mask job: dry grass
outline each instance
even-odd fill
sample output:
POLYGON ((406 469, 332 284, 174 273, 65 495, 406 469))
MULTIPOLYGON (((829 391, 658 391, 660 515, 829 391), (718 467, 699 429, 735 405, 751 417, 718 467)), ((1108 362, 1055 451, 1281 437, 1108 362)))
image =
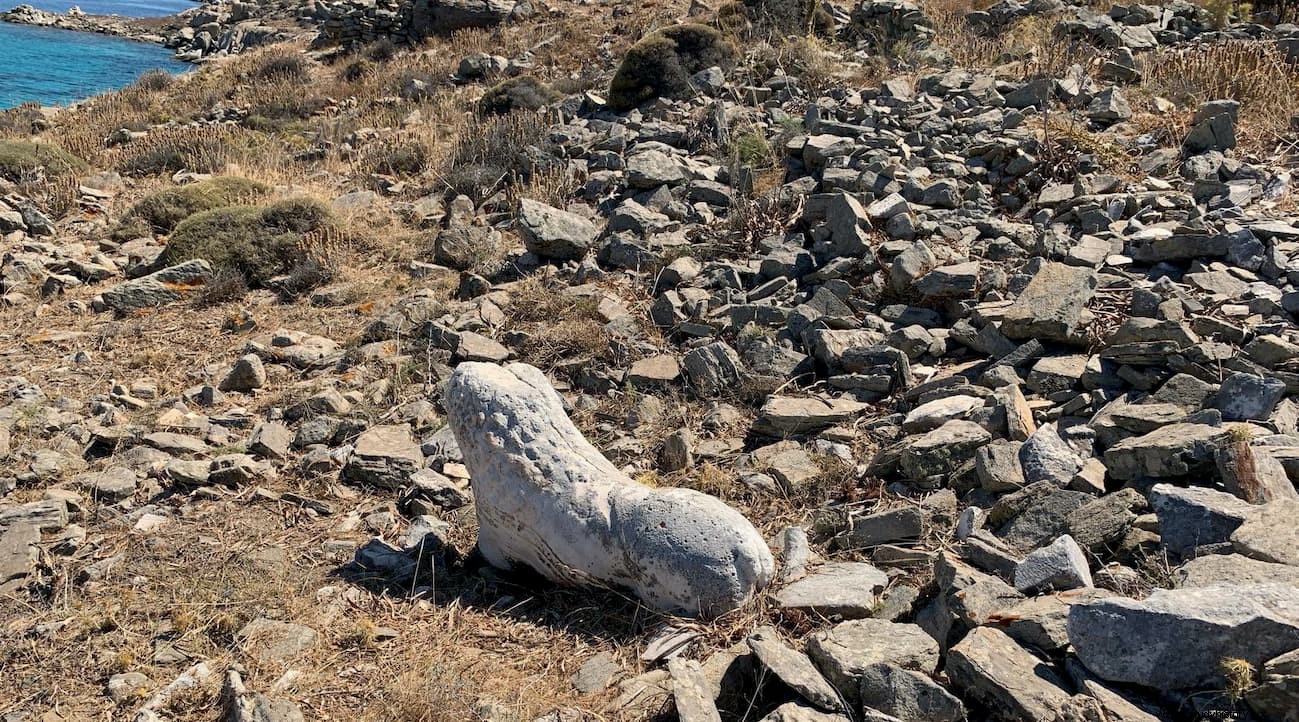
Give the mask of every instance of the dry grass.
POLYGON ((926 11, 934 21, 935 33, 934 43, 949 50, 956 65, 969 68, 997 68, 1002 74, 1022 78, 1041 76, 1060 77, 1073 66, 1089 67, 1101 52, 1090 44, 1079 40, 1059 37, 1054 29, 1065 14, 1036 14, 1017 19, 1010 26, 994 34, 982 35, 977 33, 966 23, 964 15, 977 7, 973 3, 951 2, 933 6, 926 4, 926 11))
POLYGON ((1250 153, 1271 154, 1293 133, 1292 117, 1299 113, 1299 71, 1287 62, 1272 42, 1228 41, 1179 49, 1157 51, 1145 57, 1147 78, 1141 87, 1147 97, 1160 96, 1176 103, 1182 112, 1171 114, 1164 119, 1163 127, 1172 138, 1179 139, 1184 134, 1189 117, 1201 103, 1211 100, 1232 99, 1241 102, 1237 132, 1238 146, 1250 153))

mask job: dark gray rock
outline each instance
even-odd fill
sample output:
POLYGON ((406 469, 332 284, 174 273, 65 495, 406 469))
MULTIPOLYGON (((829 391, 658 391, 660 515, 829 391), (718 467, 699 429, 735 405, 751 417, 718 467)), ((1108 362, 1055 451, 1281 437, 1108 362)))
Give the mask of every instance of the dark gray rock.
POLYGON ((1150 504, 1158 518, 1161 543, 1172 554, 1182 556, 1192 553, 1197 547, 1224 543, 1255 511, 1255 507, 1233 495, 1201 487, 1181 488, 1159 483, 1149 493, 1150 504))
POLYGON ((578 215, 529 199, 520 199, 516 225, 526 247, 538 256, 558 260, 580 260, 589 250, 600 232, 592 222, 578 215))
POLYGON ((866 707, 883 712, 905 722, 960 722, 965 719, 966 711, 961 701, 926 675, 893 664, 881 663, 865 667, 860 674, 860 701, 866 707))
POLYGON ((784 645, 776 629, 771 627, 760 627, 747 637, 747 643, 761 665, 810 703, 823 710, 834 712, 844 712, 843 703, 834 687, 824 678, 807 656, 784 645))
POLYGON ((1063 682, 1048 664, 1021 647, 1006 634, 992 627, 979 627, 971 632, 948 653, 946 672, 953 685, 964 697, 976 701, 990 712, 993 719, 1006 721, 1033 720, 1054 720, 1058 711, 1068 703, 1071 697, 1063 682))
POLYGON ((1041 267, 1027 286, 1004 313, 1000 327, 1001 332, 1010 339, 1034 339, 1067 343, 1081 342, 1080 329, 1089 316, 1086 306, 1094 294, 1097 283, 1095 273, 1089 269, 1074 267, 1056 263, 1046 263, 1041 267))
POLYGON ((1223 586, 1156 591, 1143 601, 1121 598, 1077 604, 1070 609, 1068 625, 1069 639, 1082 664, 1102 679, 1151 687, 1160 690, 1176 690, 1222 683, 1222 659, 1243 659, 1256 666, 1284 652, 1299 648, 1299 588, 1288 585, 1223 586))
POLYGON ((1224 380, 1218 392, 1215 407, 1221 411, 1224 419, 1230 421, 1263 420, 1268 419, 1286 392, 1286 384, 1279 379, 1244 373, 1236 373, 1224 380))
POLYGON ((939 658, 939 646, 920 627, 910 624, 902 624, 876 619, 861 619, 842 623, 828 630, 815 633, 807 640, 807 652, 820 671, 849 703, 855 706, 859 701, 862 673, 876 664, 888 664, 929 674, 936 669, 939 658))

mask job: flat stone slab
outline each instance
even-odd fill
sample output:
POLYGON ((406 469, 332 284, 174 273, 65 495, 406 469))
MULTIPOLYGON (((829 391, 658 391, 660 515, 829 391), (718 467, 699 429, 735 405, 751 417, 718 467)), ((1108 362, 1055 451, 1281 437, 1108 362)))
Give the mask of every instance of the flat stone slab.
POLYGON ((821 709, 833 712, 843 711, 843 704, 835 688, 825 679, 806 655, 788 647, 781 641, 776 630, 771 627, 761 627, 748 637, 747 643, 763 666, 806 700, 821 709))
POLYGON ((1097 280, 1093 270, 1057 263, 1045 263, 1002 316, 1001 331, 1006 337, 1018 340, 1029 339, 1048 340, 1066 343, 1078 341, 1080 328, 1086 313, 1086 306, 1095 291, 1097 280))
POLYGON ((1175 690, 1220 684, 1222 675, 1221 660, 1236 657, 1256 665, 1299 646, 1299 587, 1281 584, 1263 584, 1157 590, 1143 601, 1119 597, 1077 604, 1070 609, 1067 632, 1074 651, 1087 668, 1102 679, 1145 686, 1161 690, 1175 690))
POLYGON ((237 636, 245 652, 263 661, 275 661, 279 662, 291 660, 311 649, 316 645, 319 636, 316 631, 304 625, 273 620, 262 617, 252 620, 239 631, 237 636))
POLYGON ((1231 536, 1231 541, 1237 553, 1259 560, 1295 566, 1299 566, 1299 502, 1287 500, 1279 500, 1263 505, 1237 528, 1231 536))
POLYGON ((882 571, 867 563, 855 562, 839 562, 824 565, 802 579, 787 586, 776 594, 776 600, 782 609, 795 610, 822 616, 838 615, 846 619, 857 619, 869 616, 876 606, 880 595, 888 585, 888 576, 882 571))
POLYGON ((977 701, 991 711, 993 720, 1055 720, 1056 714, 1071 698, 1062 681, 1048 664, 1020 646, 1003 632, 991 627, 977 627, 948 653, 946 672, 954 687, 966 697, 977 701))
POLYGON ((821 672, 850 704, 855 704, 860 696, 860 677, 864 670, 876 664, 889 664, 930 674, 936 669, 939 661, 939 644, 917 625, 892 622, 880 619, 862 619, 842 623, 831 629, 813 634, 807 641, 807 653, 821 672))

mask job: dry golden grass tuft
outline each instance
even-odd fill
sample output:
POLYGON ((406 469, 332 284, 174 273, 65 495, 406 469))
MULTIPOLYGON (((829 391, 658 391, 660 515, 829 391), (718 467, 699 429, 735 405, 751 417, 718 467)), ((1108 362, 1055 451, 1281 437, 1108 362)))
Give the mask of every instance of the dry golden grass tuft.
POLYGON ((1241 102, 1237 127, 1238 146, 1248 152, 1266 155, 1274 154, 1294 130, 1293 119, 1299 112, 1299 69, 1287 62, 1274 43, 1259 41, 1227 41, 1218 43, 1198 45, 1183 49, 1159 50, 1145 56, 1146 78, 1140 89, 1146 98, 1163 97, 1178 105, 1182 112, 1166 115, 1160 125, 1176 140, 1185 132, 1189 116, 1204 101, 1230 99, 1241 102))

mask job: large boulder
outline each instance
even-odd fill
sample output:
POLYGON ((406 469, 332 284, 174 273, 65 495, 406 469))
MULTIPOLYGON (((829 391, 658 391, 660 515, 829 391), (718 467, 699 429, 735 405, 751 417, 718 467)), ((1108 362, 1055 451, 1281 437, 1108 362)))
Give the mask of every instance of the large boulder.
POLYGON ((1089 670, 1105 680, 1142 685, 1162 690, 1177 690, 1221 683, 1224 659, 1243 659, 1256 666, 1276 656, 1299 647, 1299 587, 1283 584, 1263 584, 1156 590, 1144 602, 1121 597, 1077 604, 1070 608, 1067 634, 1077 656, 1089 670))
POLYGON ((774 576, 774 561, 761 535, 741 514, 714 497, 687 489, 655 489, 630 480, 584 438, 566 415, 562 399, 537 368, 523 364, 462 363, 453 374, 446 392, 447 417, 470 472, 479 526, 478 547, 490 564, 507 569, 521 564, 563 584, 608 584, 627 588, 652 607, 703 616, 722 614, 746 603, 774 576))

